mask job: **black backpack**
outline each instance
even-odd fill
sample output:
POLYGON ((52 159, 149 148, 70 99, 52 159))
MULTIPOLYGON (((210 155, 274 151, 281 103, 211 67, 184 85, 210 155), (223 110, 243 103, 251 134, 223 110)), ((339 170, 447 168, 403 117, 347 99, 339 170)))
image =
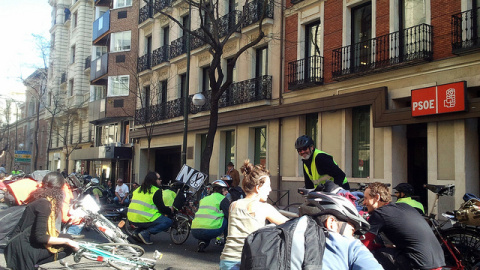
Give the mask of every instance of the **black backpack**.
POLYGON ((22 216, 25 210, 27 205, 23 205, 19 206, 12 206, 0 212, 0 249, 4 249, 7 244, 9 239, 8 237, 12 232, 22 216))
POLYGON ((272 269, 321 269, 326 239, 326 230, 320 226, 309 216, 302 216, 302 217, 290 220, 281 225, 264 227, 250 234, 246 239, 243 246, 240 269, 244 270, 251 269, 259 270, 263 269, 267 270, 272 269))

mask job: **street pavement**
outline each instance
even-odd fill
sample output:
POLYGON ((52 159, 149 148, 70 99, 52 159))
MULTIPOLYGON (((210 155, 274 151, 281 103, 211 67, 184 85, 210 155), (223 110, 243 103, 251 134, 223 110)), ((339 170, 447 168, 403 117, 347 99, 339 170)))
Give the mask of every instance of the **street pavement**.
MULTIPOLYGON (((152 258, 155 249, 163 253, 163 257, 157 261, 155 270, 176 270, 219 269, 220 254, 223 248, 222 246, 215 245, 213 240, 204 253, 197 253, 197 241, 191 234, 184 244, 180 245, 176 245, 171 242, 169 234, 164 232, 151 236, 151 240, 155 243, 151 245, 136 243, 144 248, 146 253, 142 257, 152 258)), ((110 269, 107 267, 102 267, 96 262, 91 262, 83 258, 73 269, 110 269)), ((106 242, 102 236, 92 230, 87 232, 84 230, 86 237, 82 241, 93 242, 106 242)), ((53 262, 40 266, 44 269, 68 269, 57 262, 53 262)), ((0 269, 6 269, 6 263, 3 254, 3 250, 0 249, 0 269)), ((65 260, 70 264, 74 264, 72 255, 65 260)))

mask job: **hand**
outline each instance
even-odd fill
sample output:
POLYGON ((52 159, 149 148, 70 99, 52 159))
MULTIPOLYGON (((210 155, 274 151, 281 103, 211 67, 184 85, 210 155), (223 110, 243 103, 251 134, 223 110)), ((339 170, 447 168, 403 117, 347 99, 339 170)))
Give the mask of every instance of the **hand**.
POLYGON ((67 240, 67 245, 69 245, 74 251, 78 251, 80 248, 79 243, 70 239, 67 240))

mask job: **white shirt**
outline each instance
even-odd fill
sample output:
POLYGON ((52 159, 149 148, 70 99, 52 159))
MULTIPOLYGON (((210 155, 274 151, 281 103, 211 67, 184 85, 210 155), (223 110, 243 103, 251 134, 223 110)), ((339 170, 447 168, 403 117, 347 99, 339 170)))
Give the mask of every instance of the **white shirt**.
POLYGON ((115 192, 118 193, 119 196, 123 198, 123 197, 127 196, 126 195, 129 191, 129 189, 127 185, 123 184, 121 185, 123 186, 116 185, 115 192))

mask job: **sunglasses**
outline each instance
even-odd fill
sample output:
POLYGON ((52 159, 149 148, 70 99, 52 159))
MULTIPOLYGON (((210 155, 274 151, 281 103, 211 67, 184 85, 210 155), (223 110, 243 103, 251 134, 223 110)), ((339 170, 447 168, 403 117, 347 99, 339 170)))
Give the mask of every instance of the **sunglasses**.
POLYGON ((310 148, 308 147, 308 145, 307 147, 298 148, 297 151, 298 152, 305 151, 310 148))

